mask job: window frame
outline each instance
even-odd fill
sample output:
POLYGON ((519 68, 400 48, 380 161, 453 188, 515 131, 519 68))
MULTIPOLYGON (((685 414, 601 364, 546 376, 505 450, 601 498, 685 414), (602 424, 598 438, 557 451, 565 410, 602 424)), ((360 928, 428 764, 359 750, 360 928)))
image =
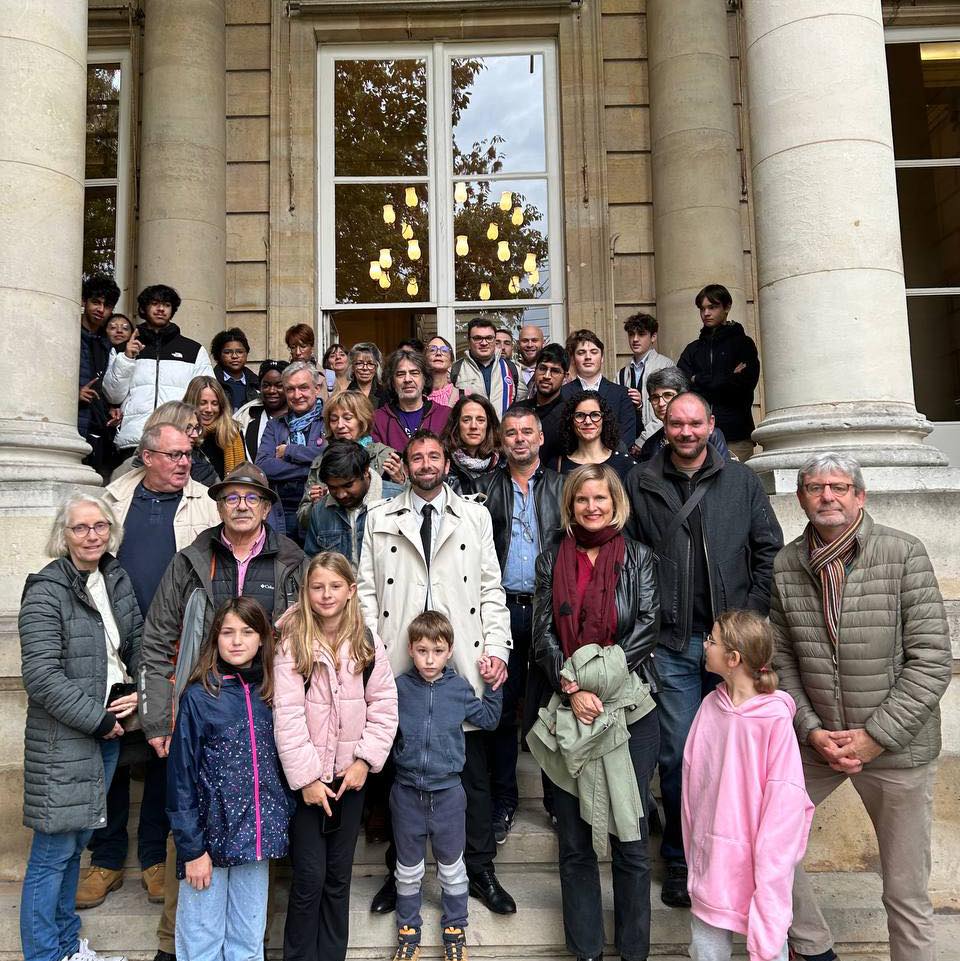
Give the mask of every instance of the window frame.
POLYGON ((501 41, 344 44, 320 44, 317 50, 317 198, 317 305, 322 337, 329 331, 332 314, 337 311, 394 309, 398 307, 436 311, 438 333, 455 343, 456 313, 539 307, 548 310, 550 339, 562 339, 565 321, 564 219, 560 155, 559 77, 556 44, 551 38, 501 41), (457 301, 454 280, 454 180, 514 181, 523 180, 546 180, 550 297, 526 300, 457 301), (427 184, 429 201, 430 300, 382 304, 341 304, 336 302, 335 189, 338 184, 361 183, 394 183, 427 184), (334 168, 334 86, 336 61, 349 59, 422 59, 426 61, 427 89, 427 175, 418 177, 337 177, 334 168), (545 171, 503 172, 474 178, 453 174, 450 62, 461 57, 508 56, 543 56, 545 171))
POLYGON ((127 313, 126 296, 129 289, 128 260, 130 235, 129 218, 129 200, 132 189, 132 172, 130 166, 131 89, 133 81, 131 52, 128 48, 88 46, 86 63, 87 67, 99 64, 120 63, 121 81, 119 105, 117 176, 113 178, 87 178, 85 168, 84 185, 84 204, 87 188, 116 186, 117 196, 116 204, 114 277, 121 290, 121 295, 115 310, 127 313))

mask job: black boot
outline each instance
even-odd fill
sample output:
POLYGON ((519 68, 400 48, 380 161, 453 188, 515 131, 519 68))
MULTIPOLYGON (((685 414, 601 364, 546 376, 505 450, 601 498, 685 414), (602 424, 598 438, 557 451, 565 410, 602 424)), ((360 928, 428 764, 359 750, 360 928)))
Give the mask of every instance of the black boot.
POLYGON ((666 870, 666 877, 662 886, 661 899, 664 904, 673 907, 688 908, 692 905, 687 889, 687 866, 683 864, 668 864, 666 870))
POLYGON ((374 896, 371 903, 370 912, 378 914, 387 914, 395 911, 397 903, 397 891, 395 878, 392 873, 387 875, 383 884, 374 896))

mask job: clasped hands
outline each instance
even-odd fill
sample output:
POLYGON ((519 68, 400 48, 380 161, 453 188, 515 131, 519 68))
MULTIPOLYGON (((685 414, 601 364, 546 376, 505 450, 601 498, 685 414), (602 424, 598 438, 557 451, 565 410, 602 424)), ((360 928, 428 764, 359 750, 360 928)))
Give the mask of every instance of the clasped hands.
POLYGON ((603 711, 603 704, 597 695, 587 691, 582 691, 576 682, 561 678, 561 688, 569 697, 571 709, 578 720, 587 725, 591 724, 603 711))
POLYGON ((816 749, 819 754, 826 760, 830 768, 841 773, 852 774, 859 773, 865 764, 873 760, 882 753, 883 749, 864 729, 855 729, 840 731, 828 731, 818 728, 808 736, 808 744, 816 749))

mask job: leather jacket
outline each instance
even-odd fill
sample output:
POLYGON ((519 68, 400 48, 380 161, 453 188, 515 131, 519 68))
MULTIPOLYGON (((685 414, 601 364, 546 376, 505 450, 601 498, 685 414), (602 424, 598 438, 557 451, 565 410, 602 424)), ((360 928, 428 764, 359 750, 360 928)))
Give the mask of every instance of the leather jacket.
MULTIPOLYGON (((508 465, 505 459, 498 468, 474 479, 474 492, 484 495, 482 502, 491 514, 495 547, 502 572, 505 568, 512 535, 513 499, 513 485, 508 465)), ((542 461, 533 476, 534 484, 534 506, 536 511, 541 552, 553 550, 558 546, 563 533, 560 523, 560 507, 564 478, 555 471, 544 467, 542 461)))
MULTIPOLYGON (((624 650, 629 670, 638 672, 654 692, 658 689, 652 655, 658 642, 660 613, 658 587, 653 553, 650 548, 624 535, 626 551, 615 592, 617 619, 616 641, 624 650)), ((533 660, 542 668, 554 690, 560 692, 560 672, 566 659, 555 629, 553 614, 553 574, 560 544, 540 554, 536 564, 536 589, 533 608, 533 660)))

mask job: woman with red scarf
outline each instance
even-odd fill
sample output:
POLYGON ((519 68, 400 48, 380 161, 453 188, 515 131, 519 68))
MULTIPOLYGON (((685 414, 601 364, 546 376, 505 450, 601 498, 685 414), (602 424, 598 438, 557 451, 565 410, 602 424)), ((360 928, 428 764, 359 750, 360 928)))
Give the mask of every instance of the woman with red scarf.
MULTIPOLYGON (((562 495, 561 522, 567 532, 557 549, 542 553, 537 559, 534 610, 534 658, 546 674, 554 691, 567 695, 573 713, 584 725, 591 725, 604 709, 599 697, 560 677, 564 662, 579 648, 589 644, 622 646, 628 670, 638 672, 646 684, 653 673, 650 658, 658 639, 659 603, 653 553, 648 547, 622 535, 631 507, 616 471, 603 463, 578 467, 567 477, 562 495)), ((559 861, 566 945, 579 960, 594 961, 602 957, 604 934, 599 869, 591 838, 591 826, 580 817, 578 798, 554 786, 554 806, 559 838, 559 861)), ((611 835, 616 946, 623 961, 644 961, 648 957, 650 932, 650 872, 647 818, 641 819, 641 840, 623 843, 611 835)), ((655 708, 629 725, 629 749, 641 798, 646 802, 658 752, 659 728, 655 708)))

